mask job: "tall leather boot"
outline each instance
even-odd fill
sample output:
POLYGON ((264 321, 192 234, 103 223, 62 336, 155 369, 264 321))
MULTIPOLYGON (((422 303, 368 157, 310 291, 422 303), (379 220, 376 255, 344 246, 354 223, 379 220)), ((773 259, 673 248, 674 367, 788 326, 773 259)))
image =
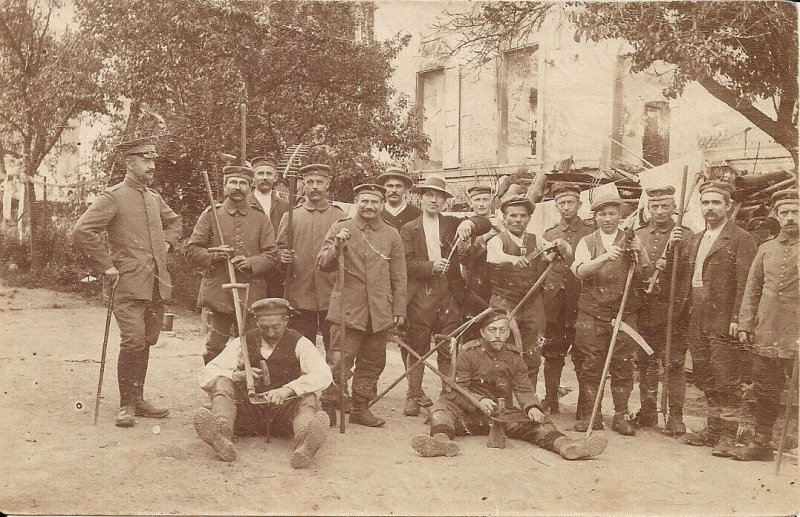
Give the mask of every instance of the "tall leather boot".
POLYGON ((634 419, 637 426, 641 428, 655 426, 658 421, 657 405, 658 383, 657 368, 652 363, 652 358, 649 357, 640 363, 639 374, 639 386, 641 406, 634 419))
POLYGON ((597 456, 603 452, 607 445, 607 440, 601 436, 594 435, 587 439, 583 439, 575 440, 565 436, 557 438, 554 443, 554 450, 565 459, 572 460, 586 459, 597 456))
POLYGON ((682 407, 670 407, 670 412, 665 429, 663 430, 663 434, 677 438, 687 433, 685 424, 683 421, 683 408, 682 407))
MULTIPOLYGON (((583 432, 587 431, 593 408, 593 406, 597 392, 597 388, 585 386, 584 391, 584 408, 583 419, 579 420, 572 429, 579 432, 583 432)), ((602 409, 602 400, 592 428, 594 430, 600 430, 604 429, 602 409)))
POLYGON ((556 414, 560 413, 559 400, 559 391, 561 375, 564 364, 564 357, 555 358, 545 357, 543 370, 545 387, 546 392, 544 400, 544 406, 550 409, 550 414, 556 414))
POLYGON ((418 416, 421 408, 420 399, 422 395, 422 388, 424 371, 421 364, 420 365, 408 371, 407 379, 408 385, 407 397, 403 412, 404 416, 418 416))
POLYGON ((290 461, 291 466, 296 469, 306 468, 310 464, 313 457, 320 448, 325 442, 330 424, 328 416, 324 411, 321 410, 314 413, 313 417, 302 426, 303 427, 294 433, 295 443, 295 448, 290 461))
POLYGON ((718 457, 733 457, 736 450, 736 431, 737 427, 736 423, 725 422, 723 433, 718 443, 712 448, 712 455, 718 457))
POLYGON ((445 433, 437 433, 432 436, 424 435, 419 435, 412 438, 411 445, 414 450, 422 457, 436 457, 443 456, 450 457, 457 456, 460 452, 460 446, 454 441, 445 433))
POLYGON ((747 445, 743 447, 736 447, 732 454, 733 458, 740 461, 773 461, 774 457, 774 453, 771 446, 771 436, 763 433, 756 432, 751 442, 747 445))
POLYGON ((220 460, 228 462, 234 461, 238 455, 233 442, 233 429, 236 413, 236 404, 234 400, 215 393, 212 397, 212 412, 205 408, 198 409, 193 416, 193 423, 198 436, 215 450, 220 460))
POLYGON ((136 416, 155 418, 166 418, 170 413, 168 409, 155 406, 151 403, 145 400, 143 396, 143 389, 145 382, 149 361, 150 347, 146 346, 144 350, 139 354, 136 370, 135 391, 136 395, 135 406, 135 412, 136 416))
MULTIPOLYGON (((437 367, 442 374, 450 376, 451 372, 451 359, 448 355, 446 357, 439 353, 437 353, 437 367)), ((446 392, 449 388, 442 380, 442 393, 446 392)), ((419 365, 422 366, 424 369, 424 365, 419 365)))
POLYGON ((576 407, 575 420, 578 421, 585 419, 586 405, 586 399, 585 390, 579 385, 578 397, 576 407))
POLYGON ((137 375, 136 370, 138 359, 136 353, 124 348, 119 351, 117 367, 119 392, 120 396, 120 408, 116 420, 115 425, 119 427, 131 427, 135 425, 135 410, 136 392, 135 379, 137 375))

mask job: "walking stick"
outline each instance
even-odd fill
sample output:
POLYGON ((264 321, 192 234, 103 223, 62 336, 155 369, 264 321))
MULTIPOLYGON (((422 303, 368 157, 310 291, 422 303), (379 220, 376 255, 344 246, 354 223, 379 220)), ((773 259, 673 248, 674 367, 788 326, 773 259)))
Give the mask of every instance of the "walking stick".
POLYGON ((345 255, 347 247, 343 244, 339 252, 338 274, 338 281, 340 288, 341 295, 339 307, 340 313, 340 369, 339 373, 340 381, 339 392, 340 414, 339 430, 340 434, 344 434, 346 426, 345 421, 345 393, 347 385, 347 371, 345 358, 346 316, 344 294, 345 296, 345 255))
POLYGON ((636 261, 632 259, 628 271, 622 298, 616 319, 614 322, 611 339, 600 382, 585 436, 585 440, 591 437, 593 424, 597 415, 603 394, 606 379, 609 369, 620 327, 630 287, 636 266, 636 261))
POLYGON ((793 360, 793 365, 791 378, 787 393, 786 407, 784 417, 784 425, 781 431, 780 439, 778 447, 775 469, 775 476, 779 475, 785 446, 785 441, 788 433, 788 429, 790 422, 791 409, 796 401, 797 394, 796 390, 798 386, 798 356, 796 353, 793 360))
POLYGON ((116 289, 118 284, 119 278, 112 285, 105 323, 104 338, 102 348, 98 385, 96 395, 94 418, 94 424, 97 426, 101 392, 103 382, 104 370, 106 358, 107 347, 109 338, 110 324, 114 303, 116 289))
MULTIPOLYGON (((671 364, 671 351, 673 334, 674 302, 677 279, 677 272, 681 245, 681 241, 677 241, 674 246, 673 252, 672 265, 670 276, 670 283, 667 314, 666 339, 663 360, 663 371, 661 401, 661 410, 664 420, 665 429, 667 428, 668 404, 669 379, 671 364)), ((682 224, 686 200, 685 201, 688 172, 688 166, 684 166, 681 187, 681 202, 678 214, 676 227, 682 231, 682 224)))
MULTIPOLYGON (((441 346, 450 342, 450 339, 459 337, 473 324, 478 321, 494 309, 489 306, 480 313, 461 325, 448 335, 444 336, 436 344, 411 366, 407 367, 403 374, 394 381, 384 390, 369 402, 368 407, 373 405, 387 394, 398 384, 405 379, 410 371, 417 367, 426 359, 436 352, 441 346)), ((399 345, 400 339, 395 337, 394 339, 399 345)))

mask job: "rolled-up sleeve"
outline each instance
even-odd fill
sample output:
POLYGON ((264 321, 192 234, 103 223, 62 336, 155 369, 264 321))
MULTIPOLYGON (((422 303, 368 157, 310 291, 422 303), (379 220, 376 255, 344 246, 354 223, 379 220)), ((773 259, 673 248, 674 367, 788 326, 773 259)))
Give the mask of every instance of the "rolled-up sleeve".
POLYGON ((591 260, 591 255, 589 251, 588 247, 584 239, 581 239, 576 247, 574 256, 574 260, 571 265, 570 269, 576 277, 580 278, 577 272, 579 267, 583 264, 591 260))
POLYGON ((332 382, 333 378, 329 367, 322 356, 313 344, 306 337, 301 337, 298 341, 295 348, 296 356, 300 362, 301 376, 289 382, 284 386, 291 388, 298 395, 320 391, 328 387, 332 382))

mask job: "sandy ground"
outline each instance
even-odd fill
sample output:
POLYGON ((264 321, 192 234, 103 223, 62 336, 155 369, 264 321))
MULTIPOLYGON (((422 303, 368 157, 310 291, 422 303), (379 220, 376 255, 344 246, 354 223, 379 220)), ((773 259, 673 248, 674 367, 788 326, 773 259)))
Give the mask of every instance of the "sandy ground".
MULTIPOLYGON (((112 425, 119 398, 116 384, 117 330, 113 322, 98 426, 92 424, 105 309, 74 296, 47 291, 0 288, 0 407, 4 424, 0 447, 0 463, 5 467, 0 481, 0 510, 7 513, 46 514, 78 513, 99 514, 458 514, 481 515, 533 514, 724 515, 775 515, 795 513, 800 507, 797 460, 787 457, 780 477, 774 476, 772 463, 742 463, 711 457, 709 448, 693 448, 649 430, 627 438, 607 430, 608 450, 595 461, 569 462, 527 443, 509 440, 506 449, 488 449, 484 436, 459 439, 464 451, 458 458, 419 458, 409 445, 412 435, 428 432, 422 419, 402 416, 403 384, 374 407, 388 424, 379 430, 350 425, 343 436, 335 429, 309 469, 296 472, 289 467, 291 442, 279 439, 244 438, 238 442, 239 460, 231 464, 220 462, 194 432, 190 415, 205 399, 195 380, 202 365, 199 318, 187 313, 176 318, 174 332, 165 332, 151 356, 146 396, 171 408, 171 417, 161 420, 141 419, 133 429, 120 429, 112 425)), ((562 430, 572 427, 576 390, 561 399, 567 410, 553 419, 562 430)), ((398 351, 391 349, 381 385, 385 386, 403 371, 398 351)), ((701 428, 703 420, 697 415, 686 418, 690 427, 701 428)), ((439 382, 426 375, 427 393, 434 393, 439 382)), ((562 384, 574 387, 576 382, 570 369, 562 384)), ((692 387, 689 397, 699 396, 692 387)))

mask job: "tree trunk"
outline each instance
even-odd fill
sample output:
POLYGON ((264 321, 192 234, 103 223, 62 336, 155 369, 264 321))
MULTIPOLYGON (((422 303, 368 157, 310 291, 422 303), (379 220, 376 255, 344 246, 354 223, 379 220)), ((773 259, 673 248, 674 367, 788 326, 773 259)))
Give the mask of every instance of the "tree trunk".
MULTIPOLYGON (((32 176, 28 175, 26 179, 25 188, 25 224, 27 227, 27 236, 29 240, 30 257, 31 271, 38 271, 42 266, 41 255, 41 245, 39 237, 38 218, 37 214, 35 185, 32 181, 32 176)), ((21 240, 24 237, 20 235, 21 240)))

